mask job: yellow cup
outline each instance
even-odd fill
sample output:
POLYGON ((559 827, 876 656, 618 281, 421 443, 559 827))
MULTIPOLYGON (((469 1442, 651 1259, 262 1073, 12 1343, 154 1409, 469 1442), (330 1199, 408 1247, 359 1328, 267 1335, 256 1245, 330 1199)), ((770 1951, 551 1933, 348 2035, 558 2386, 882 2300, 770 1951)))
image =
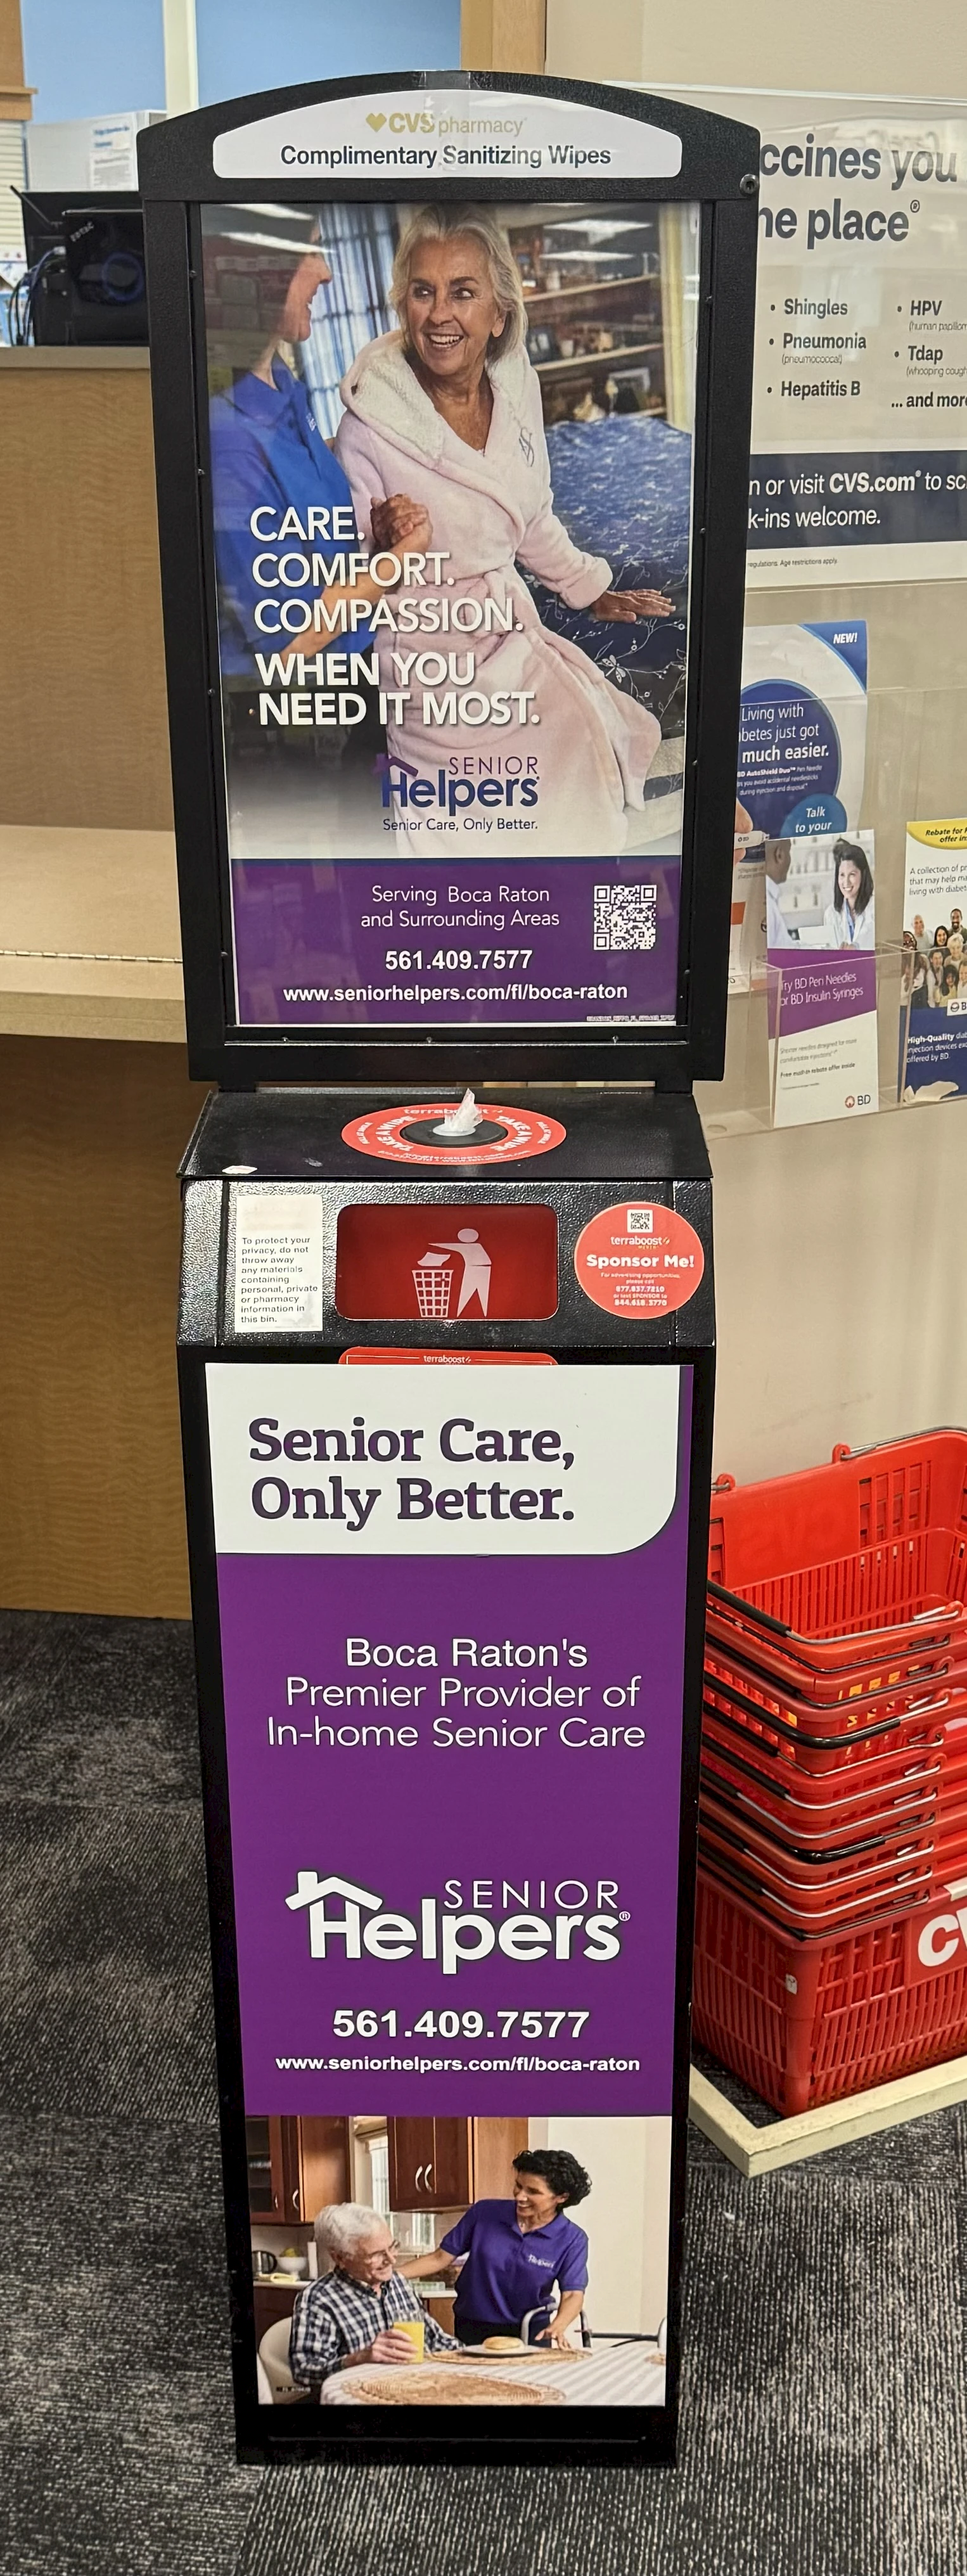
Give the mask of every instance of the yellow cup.
POLYGON ((414 2359, 420 2362, 424 2360, 425 2342, 425 2327, 423 2318, 394 2319, 393 2331, 404 2336, 412 2343, 414 2350, 414 2359))

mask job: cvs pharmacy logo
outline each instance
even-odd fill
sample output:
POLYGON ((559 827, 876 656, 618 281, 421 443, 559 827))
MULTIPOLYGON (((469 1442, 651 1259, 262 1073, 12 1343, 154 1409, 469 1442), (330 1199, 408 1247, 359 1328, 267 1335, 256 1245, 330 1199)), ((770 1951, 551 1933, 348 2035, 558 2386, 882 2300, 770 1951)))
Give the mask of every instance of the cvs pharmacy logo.
POLYGON ((925 1919, 915 1915, 908 1925, 907 1944, 907 1982, 921 1982, 938 1972, 953 1965, 967 1966, 967 1877, 948 1884, 945 1892, 951 1900, 951 1908, 932 1913, 925 1919))

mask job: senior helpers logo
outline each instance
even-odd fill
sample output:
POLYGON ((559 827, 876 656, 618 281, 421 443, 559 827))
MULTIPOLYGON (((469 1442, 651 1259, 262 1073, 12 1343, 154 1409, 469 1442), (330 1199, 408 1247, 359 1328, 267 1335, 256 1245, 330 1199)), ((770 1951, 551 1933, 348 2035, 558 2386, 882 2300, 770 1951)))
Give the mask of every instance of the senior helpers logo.
POLYGON ((583 1292, 604 1311, 620 1317, 658 1318, 682 1306, 695 1293, 704 1272, 704 1254, 700 1239, 689 1223, 674 1211, 648 1202, 626 1202, 595 1215, 579 1236, 574 1255, 576 1275, 583 1292))

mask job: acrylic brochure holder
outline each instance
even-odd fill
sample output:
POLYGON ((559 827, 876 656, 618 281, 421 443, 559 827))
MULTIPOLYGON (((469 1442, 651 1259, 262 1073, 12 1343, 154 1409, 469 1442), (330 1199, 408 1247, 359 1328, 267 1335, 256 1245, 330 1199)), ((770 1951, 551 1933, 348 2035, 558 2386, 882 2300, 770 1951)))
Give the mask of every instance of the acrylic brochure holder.
POLYGON ((891 1110, 904 1103, 910 1007, 904 950, 900 942, 882 943, 863 958, 855 1000, 830 978, 826 991, 817 991, 818 962, 757 960, 730 996, 725 1072, 721 1085, 700 1087, 703 1127, 709 1139, 891 1110))
POLYGON ((710 1171, 690 1085, 722 1073, 741 631, 758 138, 749 128, 608 87, 451 73, 327 84, 211 108, 152 131, 142 150, 160 530, 190 1065, 213 1093, 186 1156, 179 1362, 203 1767, 238 2450, 249 2461, 322 2455, 673 2459, 677 2425, 700 1686, 715 1338, 710 1171))

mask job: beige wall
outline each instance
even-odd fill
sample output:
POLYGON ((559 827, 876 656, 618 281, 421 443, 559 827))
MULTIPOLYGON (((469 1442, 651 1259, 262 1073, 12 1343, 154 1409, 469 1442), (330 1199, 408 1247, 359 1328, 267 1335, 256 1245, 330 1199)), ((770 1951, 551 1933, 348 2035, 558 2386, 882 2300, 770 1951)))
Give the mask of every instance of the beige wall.
POLYGON ((967 17, 962 0, 930 0, 915 10, 904 0, 856 0, 845 9, 839 0, 812 0, 809 8, 777 7, 769 0, 691 0, 690 7, 672 12, 662 0, 608 0, 596 10, 585 0, 547 0, 546 67, 549 74, 606 80, 857 91, 892 95, 918 93, 935 84, 943 96, 962 96, 967 86, 967 17))
POLYGON ((29 120, 32 112, 32 92, 25 89, 20 11, 20 0, 0 0, 0 118, 21 121, 29 120))
POLYGON ((637 2332, 656 2334, 667 2309, 671 2123, 668 2118, 551 2118, 528 2122, 529 2145, 568 2149, 584 2165, 592 2179, 592 2192, 573 2214, 587 2235, 589 2244, 588 2320, 594 2332, 637 2332))
POLYGON ((461 0, 461 62, 464 68, 483 70, 493 69, 539 74, 544 68, 545 30, 545 0, 461 0))
POLYGON ((714 1464, 742 1481, 828 1460, 837 1440, 860 1446, 942 1423, 967 1423, 967 1388, 959 1361, 963 1349, 967 1260, 967 1193, 959 1185, 967 1154, 967 1102, 775 1133, 731 1138, 713 1144, 719 1355, 714 1464))

